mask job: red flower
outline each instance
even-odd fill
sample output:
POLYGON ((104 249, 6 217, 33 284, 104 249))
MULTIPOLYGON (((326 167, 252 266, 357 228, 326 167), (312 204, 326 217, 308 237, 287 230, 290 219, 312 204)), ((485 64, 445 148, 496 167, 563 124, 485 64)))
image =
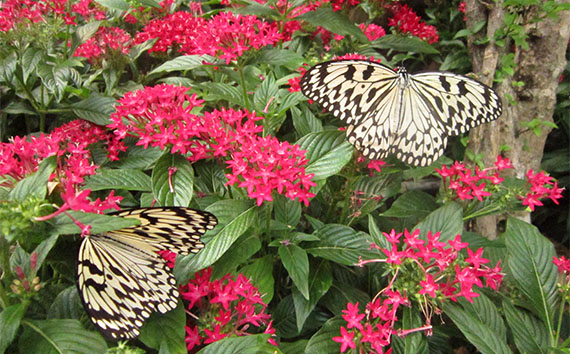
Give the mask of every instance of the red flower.
POLYGON ((333 337, 332 340, 336 342, 341 344, 341 353, 344 353, 348 348, 352 348, 352 349, 356 348, 356 346, 353 340, 355 334, 354 332, 350 332, 350 333, 343 327, 341 327, 341 336, 339 337, 333 337))
POLYGON ((414 36, 427 40, 430 44, 438 41, 439 39, 436 27, 420 22, 420 17, 411 9, 406 5, 395 4, 391 7, 395 17, 389 19, 388 25, 395 27, 403 33, 409 33, 414 36))
POLYGON ((359 314, 358 302, 354 304, 350 303, 347 304, 347 309, 342 311, 343 313, 342 317, 347 321, 347 328, 353 328, 362 329, 361 321, 365 316, 365 314, 359 314))
POLYGON ((359 27, 366 36, 367 37, 369 41, 373 41, 385 35, 386 35, 386 33, 384 29, 380 26, 376 25, 372 23, 367 25, 363 23, 359 25, 359 27))

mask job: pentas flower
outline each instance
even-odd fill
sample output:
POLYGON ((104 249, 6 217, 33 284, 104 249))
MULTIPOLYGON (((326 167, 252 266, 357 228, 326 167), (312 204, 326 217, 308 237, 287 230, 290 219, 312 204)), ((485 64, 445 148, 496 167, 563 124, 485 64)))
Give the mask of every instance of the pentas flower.
POLYGON ((359 4, 361 2, 358 0, 332 0, 331 2, 333 10, 334 11, 339 11, 343 9, 344 8, 350 8, 355 6, 359 4))
POLYGON ((207 20, 186 12, 177 12, 164 18, 151 21, 135 38, 135 45, 154 38, 159 39, 148 52, 164 52, 171 48, 187 55, 212 55, 224 60, 228 64, 240 57, 246 52, 252 49, 259 49, 265 46, 275 44, 282 39, 277 27, 274 23, 270 23, 260 20, 254 16, 235 15, 230 12, 219 13, 207 20))
POLYGON ((387 250, 372 243, 371 248, 377 249, 387 257, 382 259, 360 260, 358 265, 363 266, 368 263, 379 262, 386 263, 392 275, 388 286, 369 303, 364 317, 355 310, 356 305, 348 304, 343 316, 347 323, 347 329, 352 330, 341 336, 348 346, 349 333, 353 333, 354 348, 363 352, 384 353, 384 348, 391 343, 391 335, 403 336, 418 331, 431 332, 431 314, 440 312, 439 307, 450 301, 456 302, 461 297, 472 303, 473 298, 479 296, 473 287, 487 287, 497 290, 503 279, 499 262, 493 269, 485 265, 490 260, 483 258, 483 248, 473 251, 467 247, 467 243, 462 242, 460 234, 446 242, 440 241, 440 232, 428 232, 426 239, 421 239, 419 230, 410 231, 406 229, 402 234, 392 230, 383 234, 391 245, 387 250), (413 306, 414 302, 418 304, 425 318, 425 326, 406 330, 396 329, 397 313, 399 305, 413 306), (467 257, 463 256, 460 251, 466 247, 467 257), (407 294, 416 294, 412 299, 408 299, 407 294))
MULTIPOLYGON (((229 274, 218 280, 211 279, 212 269, 208 268, 194 274, 194 278, 189 280, 187 284, 180 287, 180 293, 183 299, 188 302, 187 312, 191 314, 188 318, 186 329, 186 342, 188 351, 195 350, 202 346, 219 340, 228 337, 249 335, 248 329, 252 327, 260 328, 265 327, 263 333, 275 334, 270 315, 265 312, 267 306, 264 302, 257 288, 243 274, 239 274, 235 277, 229 274)), ((269 343, 277 345, 274 339, 270 338, 269 343)))
POLYGON ((421 39, 425 39, 430 44, 437 42, 439 38, 437 31, 435 27, 421 22, 421 18, 411 9, 406 5, 396 4, 389 6, 395 15, 389 19, 388 25, 394 27, 404 34, 408 33, 421 39))
POLYGON ((344 37, 344 36, 333 33, 320 26, 318 26, 316 30, 312 33, 312 37, 313 39, 319 37, 320 37, 321 40, 323 44, 323 48, 328 52, 331 48, 330 44, 332 40, 339 41, 341 41, 344 37))
POLYGON ((272 200, 271 193, 275 190, 293 200, 298 199, 308 205, 308 199, 314 196, 308 189, 316 184, 310 180, 314 176, 305 174, 306 159, 304 151, 300 150, 298 145, 281 142, 272 136, 260 137, 263 127, 255 124, 260 118, 255 113, 244 110, 221 109, 199 115, 192 114, 192 110, 201 106, 203 101, 198 99, 195 94, 190 96, 185 93, 187 88, 163 84, 126 94, 120 101, 111 117, 114 122, 107 127, 114 129, 117 137, 122 139, 129 135, 140 138, 136 145, 155 146, 185 155, 192 163, 204 159, 214 158, 225 162, 232 171, 225 176, 229 179, 227 184, 247 189, 249 197, 255 199, 258 205, 272 200))
POLYGON ((363 23, 358 26, 370 41, 372 41, 386 35, 385 31, 382 27, 372 23, 367 25, 363 23))
POLYGON ((526 174, 527 182, 527 187, 529 187, 529 192, 524 197, 519 195, 519 199, 522 199, 522 204, 527 206, 533 212, 536 206, 541 206, 544 204, 539 200, 547 197, 551 199, 555 204, 559 204, 558 199, 562 199, 562 192, 565 188, 558 188, 558 182, 553 180, 553 178, 549 176, 543 171, 535 173, 531 168, 526 174))
POLYGON ((82 16, 85 21, 98 20, 98 21, 106 19, 106 9, 93 0, 81 0, 74 3, 71 7, 72 12, 76 13, 82 16))
POLYGON ((80 45, 75 51, 74 56, 86 57, 92 65, 93 64, 99 63, 105 58, 109 58, 116 54, 120 54, 127 55, 132 45, 132 40, 129 34, 123 30, 117 27, 100 27, 93 37, 89 38, 86 42, 80 45))
POLYGON ((0 3, 0 32, 6 32, 12 30, 15 26, 20 24, 29 25, 33 23, 45 22, 50 17, 54 18, 59 17, 63 18, 66 22, 72 23, 72 16, 66 12, 67 4, 67 0, 42 0, 38 1, 26 0, 8 0, 0 3))
POLYGON ((98 166, 93 163, 89 147, 93 144, 101 142, 107 145, 109 159, 117 159, 118 152, 124 150, 123 144, 102 128, 84 120, 76 120, 55 129, 50 133, 32 136, 28 139, 16 137, 12 138, 10 143, 0 143, 0 175, 3 180, 1 186, 12 187, 18 181, 37 170, 39 163, 45 158, 56 155, 58 159, 57 168, 49 180, 60 183, 61 190, 61 197, 64 203, 56 213, 44 218, 44 221, 66 210, 77 210, 100 213, 107 209, 118 209, 117 203, 123 198, 114 196, 113 192, 104 200, 97 199, 93 202, 89 198, 90 190, 82 190, 81 185, 87 176, 95 174, 98 166))

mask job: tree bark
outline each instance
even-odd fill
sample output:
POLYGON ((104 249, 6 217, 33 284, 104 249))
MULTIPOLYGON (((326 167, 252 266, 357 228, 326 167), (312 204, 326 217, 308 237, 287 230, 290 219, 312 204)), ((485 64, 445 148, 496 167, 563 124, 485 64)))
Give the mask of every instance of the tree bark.
MULTIPOLYGON (((535 119, 544 122, 553 122, 553 114, 556 101, 556 91, 561 73, 566 65, 565 55, 570 34, 570 17, 568 11, 560 12, 557 18, 544 18, 538 21, 534 21, 540 14, 536 6, 527 7, 521 16, 522 25, 527 35, 528 50, 515 46, 512 41, 507 39, 501 49, 492 40, 484 45, 477 45, 475 41, 483 37, 492 38, 495 32, 504 26, 505 10, 502 5, 502 1, 485 3, 477 0, 467 0, 466 5, 467 29, 483 19, 487 21, 486 33, 478 33, 470 37, 468 41, 474 72, 479 74, 479 80, 491 86, 501 57, 510 53, 514 53, 514 75, 507 77, 495 87, 503 102, 503 114, 497 121, 477 127, 470 132, 468 148, 473 154, 482 154, 484 166, 491 166, 500 152, 501 145, 510 147, 504 154, 512 161, 514 169, 511 173, 519 178, 523 178, 528 169, 538 170, 542 159, 545 142, 551 129, 543 124, 539 136, 523 125, 535 119), (524 82, 524 87, 512 86, 513 82, 524 82)), ((476 219, 473 230, 491 239, 496 238, 498 233, 497 224, 504 216, 492 215, 476 219)), ((530 221, 530 214, 526 212, 516 216, 530 221)))

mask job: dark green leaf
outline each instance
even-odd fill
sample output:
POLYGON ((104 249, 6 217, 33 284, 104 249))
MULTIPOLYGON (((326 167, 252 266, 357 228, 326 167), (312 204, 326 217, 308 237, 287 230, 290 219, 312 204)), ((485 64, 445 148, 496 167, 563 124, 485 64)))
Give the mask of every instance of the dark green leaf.
POLYGON ((18 182, 14 188, 10 193, 10 200, 21 201, 29 197, 34 197, 42 199, 45 198, 47 191, 47 183, 57 164, 57 156, 53 155, 45 159, 40 163, 37 171, 31 175, 18 182))
POLYGON ((341 318, 332 318, 325 323, 320 330, 317 331, 309 340, 305 349, 305 354, 340 353, 340 344, 332 340, 332 338, 340 336, 340 327, 346 325, 346 321, 341 318))
MULTIPOLYGON (((91 234, 97 234, 133 226, 140 224, 139 220, 132 218, 123 218, 114 216, 89 213, 84 213, 76 211, 67 211, 71 216, 85 225, 92 225, 91 234)), ((54 218, 54 226, 59 234, 77 234, 81 233, 81 229, 77 226, 71 218, 64 214, 61 214, 54 218)))
POLYGON ((320 26, 336 34, 354 36, 359 41, 363 43, 368 43, 368 39, 360 29, 340 11, 336 12, 331 8, 318 7, 315 11, 308 12, 298 17, 298 19, 306 21, 315 26, 320 26))
POLYGON ((459 305, 448 302, 445 306, 443 310, 448 315, 470 343, 474 345, 482 354, 508 354, 512 353, 505 341, 484 323, 477 318, 473 316, 468 312, 462 309, 459 305))
POLYGON ((218 279, 226 275, 226 274, 235 272, 238 266, 245 263, 261 248, 261 242, 257 236, 245 234, 237 240, 227 252, 223 256, 218 259, 212 268, 212 279, 218 279))
POLYGON ((382 232, 378 227, 372 215, 369 215, 368 219, 369 233, 375 244, 380 247, 387 249, 391 249, 391 244, 387 241, 386 237, 382 234, 382 232))
POLYGON ((222 228, 218 225, 219 231, 215 237, 207 244, 205 248, 196 255, 183 257, 178 259, 175 266, 174 271, 177 279, 183 283, 193 276, 195 272, 212 264, 218 260, 233 244, 245 231, 257 221, 257 217, 256 208, 252 207, 238 215, 238 216, 222 228))
POLYGON ((225 83, 213 82, 207 82, 199 86, 207 91, 207 95, 203 98, 207 101, 217 101, 215 100, 226 101, 244 107, 247 105, 243 96, 243 92, 240 87, 233 85, 225 83))
POLYGON ((465 311, 489 328, 497 337, 503 341, 506 341, 507 333, 503 319, 494 303, 486 296, 481 292, 478 297, 474 298, 472 303, 460 298, 460 303, 465 311))
POLYGON ((269 334, 260 334, 256 335, 252 335, 237 337, 226 338, 208 345, 196 354, 217 354, 221 353, 258 354, 267 354, 282 353, 279 349, 267 342, 269 338, 269 334))
POLYGON ((429 230, 433 233, 440 232, 440 241, 445 242, 455 238, 455 236, 463 232, 462 207, 457 203, 453 202, 443 206, 429 214, 424 221, 418 224, 415 228, 420 230, 422 237, 426 237, 429 230))
POLYGON ((32 354, 36 353, 41 354, 85 353, 83 354, 106 353, 107 345, 102 335, 97 332, 85 330, 79 321, 70 319, 54 319, 52 320, 28 320, 22 321, 25 329, 19 341, 19 348, 21 353, 32 354))
POLYGON ((549 336, 546 327, 542 321, 526 310, 513 306, 509 301, 503 301, 503 308, 507 322, 511 331, 514 342, 520 353, 549 353, 549 336))
POLYGON ((86 180, 85 188, 93 191, 111 189, 121 189, 139 191, 151 191, 151 178, 140 170, 134 169, 111 169, 101 168, 97 170, 97 174, 89 176, 86 180))
POLYGON ((509 218, 507 222, 507 228, 504 235, 506 244, 509 254, 507 261, 507 266, 518 285, 519 290, 526 296, 548 328, 552 330, 554 322, 554 310, 560 300, 557 290, 557 267, 551 262, 555 253, 553 245, 533 226, 515 218, 509 218))
POLYGON ((47 315, 48 319, 79 319, 85 312, 84 308, 78 293, 77 287, 73 285, 61 291, 57 296, 49 308, 47 315))
POLYGON ((378 253, 370 249, 371 238, 365 233, 356 231, 348 226, 336 224, 328 224, 315 232, 315 234, 321 241, 310 244, 305 250, 314 256, 325 258, 341 264, 350 265, 354 265, 359 261, 359 257, 366 259, 378 258, 378 253))
POLYGON ((121 159, 118 161, 114 161, 108 165, 115 168, 130 169, 147 169, 159 159, 162 155, 163 151, 158 147, 151 147, 145 148, 141 146, 132 146, 127 149, 128 155, 126 156, 121 156, 121 159))
POLYGON ((307 345, 308 341, 309 340, 303 339, 302 340, 298 340, 294 342, 283 342, 279 343, 279 347, 282 351, 285 354, 292 354, 305 353, 305 349, 307 345))
POLYGON ((20 323, 25 313, 25 307, 23 303, 20 303, 15 305, 9 306, 3 309, 3 310, 0 314, 0 333, 3 333, 0 337, 0 354, 5 352, 7 348, 11 343, 13 341, 20 326, 20 323))
POLYGON ((288 228, 293 229, 298 223, 300 219, 302 210, 300 203, 292 200, 282 195, 279 195, 274 198, 274 209, 275 219, 280 222, 288 226, 288 228))
POLYGON ((424 192, 418 191, 409 191, 402 194, 392 205, 387 211, 381 214, 382 216, 393 217, 413 217, 420 219, 426 216, 437 208, 437 204, 433 196, 424 192))
POLYGON ((313 181, 322 180, 339 172, 350 160, 352 156, 353 150, 352 146, 345 140, 344 133, 335 131, 322 131, 324 132, 313 133, 306 135, 297 142, 302 150, 306 150, 306 157, 310 161, 306 169, 306 174, 314 173, 313 181))
POLYGON ((150 72, 152 74, 164 72, 181 71, 193 70, 202 66, 205 62, 209 63, 213 63, 217 61, 214 57, 207 55, 199 56, 201 55, 184 55, 165 62, 161 65, 150 72))
POLYGON ((89 121, 96 124, 104 126, 111 123, 110 116, 115 110, 114 106, 116 102, 115 98, 102 96, 92 93, 88 98, 79 102, 72 104, 71 108, 74 114, 78 117, 89 121))
POLYGON ((313 113, 306 106, 302 106, 300 111, 298 107, 294 107, 291 109, 291 113, 294 127, 298 134, 298 136, 303 137, 308 134, 313 133, 321 132, 323 129, 321 121, 315 117, 313 113))
POLYGON ((193 194, 193 189, 194 173, 191 165, 189 161, 181 155, 165 152, 161 158, 156 163, 153 169, 151 178, 152 182, 152 190, 158 205, 163 206, 176 206, 189 207, 193 194))
POLYGON ((279 245, 278 252, 283 265, 284 266, 296 287, 305 298, 305 299, 309 300, 309 262, 307 254, 302 248, 293 244, 288 245, 279 245))
POLYGON ((180 300, 177 307, 170 311, 164 314, 156 313, 149 318, 141 328, 141 332, 138 339, 149 347, 158 350, 162 353, 182 353, 186 351, 185 336, 186 315, 184 309, 184 305, 180 300))
POLYGON ((372 47, 382 49, 391 49, 403 52, 423 53, 428 54, 436 54, 440 52, 426 41, 420 39, 416 37, 411 36, 407 36, 399 34, 388 34, 373 41, 371 44, 372 47))
POLYGON ((332 284, 333 280, 329 262, 325 260, 311 262, 311 270, 309 278, 309 299, 307 299, 299 292, 297 288, 293 288, 293 300, 295 307, 295 311, 297 328, 303 328, 305 322, 319 301, 326 293, 332 284))
POLYGON ((291 50, 283 49, 269 48, 261 51, 258 60, 259 63, 275 65, 282 65, 286 67, 291 70, 295 70, 303 64, 304 60, 303 56, 298 53, 291 50))
POLYGON ((123 0, 97 0, 95 1, 103 6, 108 8, 112 10, 126 11, 129 10, 130 6, 128 2, 123 0))
POLYGON ((335 315, 340 317, 342 315, 342 311, 346 309, 348 303, 358 303, 361 307, 370 302, 370 296, 365 292, 350 284, 338 282, 337 278, 321 301, 324 306, 335 315))

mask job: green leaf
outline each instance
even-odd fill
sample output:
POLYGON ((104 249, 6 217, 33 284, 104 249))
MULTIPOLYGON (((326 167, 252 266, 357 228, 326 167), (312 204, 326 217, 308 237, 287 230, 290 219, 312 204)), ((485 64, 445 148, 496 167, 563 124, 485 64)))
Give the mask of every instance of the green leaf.
POLYGON ((94 191, 112 189, 119 189, 139 191, 151 191, 151 178, 143 172, 137 169, 115 169, 101 168, 97 170, 97 174, 89 176, 86 180, 85 188, 94 191))
MULTIPOLYGON (((409 354, 429 354, 429 349, 425 334, 420 332, 415 332, 407 335, 403 338, 396 336, 393 337, 393 345, 394 351, 409 354), (398 346, 403 346, 403 350, 398 351, 398 346)), ((409 329, 418 328, 423 325, 421 317, 419 313, 419 309, 415 309, 404 307, 403 312, 401 316, 403 329, 409 329)))
POLYGON ((207 83, 200 84, 199 87, 205 89, 207 93, 204 98, 207 101, 226 101, 243 107, 247 106, 244 98, 243 93, 240 87, 225 83, 217 82, 205 82, 207 83))
POLYGON ((85 312, 84 308, 78 293, 77 287, 73 285, 61 291, 57 296, 49 308, 47 315, 48 319, 79 319, 85 312))
POLYGON ((451 303, 447 303, 443 309, 471 344, 473 344, 482 354, 511 354, 512 352, 504 341, 504 339, 499 337, 493 330, 480 320, 463 309, 459 305, 451 303))
POLYGON ((302 248, 293 244, 288 245, 279 245, 278 252, 283 265, 284 266, 296 287, 305 298, 305 299, 309 300, 309 262, 307 254, 302 248))
POLYGON ((504 236, 509 255, 506 264, 517 284, 520 291, 525 295, 549 330, 552 334, 554 320, 553 316, 555 308, 560 300, 557 290, 557 267, 551 262, 555 253, 553 245, 532 225, 512 217, 507 220, 507 226, 504 236))
POLYGON ((159 147, 151 147, 145 148, 142 146, 130 146, 127 151, 128 155, 122 156, 120 160, 111 162, 109 166, 119 169, 141 169, 145 170, 148 169, 162 156, 163 152, 159 147))
POLYGON ((246 234, 239 238, 225 254, 217 260, 212 269, 212 279, 218 279, 226 275, 226 274, 235 272, 239 265, 246 263, 255 253, 261 249, 261 242, 256 235, 250 235, 246 234))
POLYGON ((291 114, 293 122, 294 127, 298 134, 298 136, 302 137, 313 132, 315 133, 323 131, 322 122, 318 119, 317 119, 307 106, 302 106, 300 111, 298 107, 293 107, 291 110, 291 114))
POLYGON ((285 49, 268 48, 268 49, 261 50, 260 55, 257 60, 258 63, 268 64, 275 65, 282 65, 291 70, 295 70, 303 64, 304 60, 303 56, 298 53, 291 50, 285 49))
POLYGON ((252 284, 257 287, 265 304, 269 304, 273 297, 275 280, 273 276, 273 260, 271 255, 268 255, 261 258, 255 259, 252 263, 240 268, 238 273, 242 274, 252 281, 252 284))
POLYGON ((403 52, 407 52, 431 54, 436 54, 440 52, 426 41, 420 39, 416 37, 403 35, 399 34, 388 34, 373 41, 371 44, 372 47, 382 49, 391 49, 403 52))
POLYGON ((115 110, 114 106, 116 102, 115 98, 102 96, 92 93, 88 98, 79 102, 72 104, 70 108, 76 116, 96 124, 104 126, 108 124, 112 123, 110 116, 115 110))
POLYGON ((322 241, 312 243, 304 249, 313 256, 325 258, 344 265, 354 265, 359 261, 359 257, 366 259, 378 258, 378 253, 370 249, 371 240, 367 234, 356 231, 348 226, 336 224, 327 224, 314 233, 322 241))
POLYGON ((503 319, 494 303, 486 296, 480 292, 479 296, 473 299, 473 304, 460 297, 460 302, 464 310, 477 319, 492 331, 497 337, 503 341, 506 341, 507 335, 507 331, 503 319))
POLYGON ((0 354, 5 352, 7 348, 11 343, 13 341, 20 326, 20 323, 25 313, 26 306, 22 303, 20 303, 15 305, 9 306, 3 309, 3 310, 0 314, 0 333, 3 333, 0 337, 0 354))
POLYGON ((52 320, 26 320, 21 322, 25 327, 24 331, 19 340, 19 346, 20 352, 28 354, 56 354, 79 353, 91 354, 94 353, 106 353, 107 345, 102 335, 97 332, 85 330, 78 320, 64 319, 54 319, 52 320))
POLYGON ((463 232, 462 207, 457 203, 453 202, 445 205, 434 211, 426 217, 427 218, 416 226, 415 229, 419 229, 423 238, 427 237, 428 230, 434 233, 436 232, 440 232, 440 241, 445 242, 455 238, 455 236, 463 232))
POLYGON ((342 35, 353 36, 359 41, 363 43, 368 43, 369 41, 362 31, 345 15, 341 12, 337 12, 330 8, 325 8, 321 7, 313 11, 308 12, 298 17, 299 20, 304 20, 315 26, 320 26, 333 33, 342 35))
POLYGON ((153 169, 151 178, 152 182, 152 190, 158 205, 163 206, 178 206, 185 207, 189 206, 193 195, 194 173, 190 162, 181 155, 165 152, 160 159, 156 163, 153 169), (174 171, 171 175, 169 172, 174 171))
POLYGON ((306 168, 306 174, 314 173, 313 181, 322 180, 339 172, 350 160, 352 156, 353 150, 352 146, 346 141, 343 132, 333 131, 322 131, 324 132, 312 133, 304 136, 297 142, 302 150, 306 150, 306 156, 309 162, 306 168))
POLYGON ((35 173, 19 181, 9 195, 10 200, 16 201, 22 201, 28 197, 45 198, 47 191, 47 183, 57 164, 57 156, 53 155, 45 159, 39 164, 38 169, 35 173))
POLYGON ((339 282, 335 277, 335 281, 325 295, 321 300, 320 304, 325 305, 330 312, 337 316, 342 316, 342 311, 346 309, 347 303, 359 303, 360 307, 370 302, 370 296, 353 284, 349 284, 344 282, 339 282))
POLYGON ((340 336, 340 327, 346 325, 346 321, 341 318, 333 318, 324 323, 324 324, 309 340, 305 349, 305 354, 340 353, 340 344, 332 340, 332 338, 340 336))
POLYGON ((386 238, 382 233, 382 232, 377 225, 372 215, 368 215, 368 219, 369 233, 373 240, 376 245, 383 248, 387 249, 391 249, 391 245, 386 238))
POLYGON ((308 341, 309 340, 303 339, 292 342, 283 342, 279 343, 279 347, 282 351, 285 354, 292 354, 305 353, 305 349, 307 345, 308 341))
POLYGON ((276 347, 267 342, 270 336, 269 334, 258 334, 256 335, 251 335, 236 337, 225 338, 219 341, 217 341, 208 345, 204 348, 200 350, 197 354, 217 354, 221 353, 258 354, 267 353, 265 354, 281 353, 281 351, 276 347))
POLYGON ((284 196, 279 194, 274 199, 274 204, 273 202, 274 209, 275 219, 280 222, 288 226, 289 229, 293 229, 300 221, 302 211, 300 203, 294 201, 284 196))
POLYGON ((311 270, 309 278, 309 300, 302 296, 297 288, 293 288, 292 294, 295 310, 297 328, 303 328, 305 322, 311 313, 315 308, 320 299, 326 294, 332 284, 333 280, 330 264, 331 263, 325 260, 311 262, 311 270))
POLYGON ((141 332, 138 339, 149 347, 158 350, 162 353, 181 353, 186 352, 185 335, 186 316, 183 303, 180 300, 177 307, 170 311, 164 314, 156 313, 149 318, 141 328, 141 332))
POLYGON ((112 10, 126 11, 129 10, 130 6, 128 2, 123 0, 94 0, 99 4, 112 10))
MULTIPOLYGON (((263 80, 259 86, 255 91, 253 98, 253 103, 256 111, 263 112, 268 103, 275 99, 279 94, 279 88, 276 84, 273 75, 269 75, 263 80)), ((269 109, 270 113, 273 110, 269 109)))
POLYGON ((502 307, 504 311, 506 319, 512 334, 512 337, 516 346, 521 353, 549 353, 548 347, 550 346, 549 341, 549 336, 546 327, 542 321, 529 312, 521 308, 516 307, 506 300, 505 300, 502 307))
POLYGON ((37 253, 36 266, 37 271, 43 264, 49 253, 56 243, 57 240, 60 234, 53 232, 50 236, 43 240, 41 242, 32 252, 37 253))
POLYGON ((218 60, 212 56, 206 55, 201 56, 199 55, 184 55, 165 62, 161 65, 150 72, 149 74, 154 74, 163 72, 182 71, 193 70, 200 67, 204 65, 204 62, 210 63, 214 63, 218 60))
MULTIPOLYGON (((67 213, 80 222, 85 225, 92 225, 91 233, 96 234, 119 229, 139 225, 140 221, 134 218, 125 218, 108 215, 102 215, 90 213, 86 213, 75 211, 68 211, 67 213)), ((59 234, 77 234, 81 233, 81 229, 74 222, 71 218, 64 214, 60 214, 54 218, 54 226, 59 234)))
POLYGON ((396 199, 390 208, 385 212, 380 215, 390 217, 413 217, 420 219, 426 216, 438 207, 434 197, 424 192, 413 190, 404 193, 396 199))
MULTIPOLYGON (((257 211, 257 207, 252 207, 243 212, 226 225, 222 227, 214 238, 207 244, 205 248, 195 255, 186 256, 178 259, 174 269, 174 273, 177 279, 182 283, 186 282, 197 271, 211 265, 215 262, 232 246, 234 242, 256 222, 257 211)), ((207 208, 206 210, 212 212, 207 208)))

